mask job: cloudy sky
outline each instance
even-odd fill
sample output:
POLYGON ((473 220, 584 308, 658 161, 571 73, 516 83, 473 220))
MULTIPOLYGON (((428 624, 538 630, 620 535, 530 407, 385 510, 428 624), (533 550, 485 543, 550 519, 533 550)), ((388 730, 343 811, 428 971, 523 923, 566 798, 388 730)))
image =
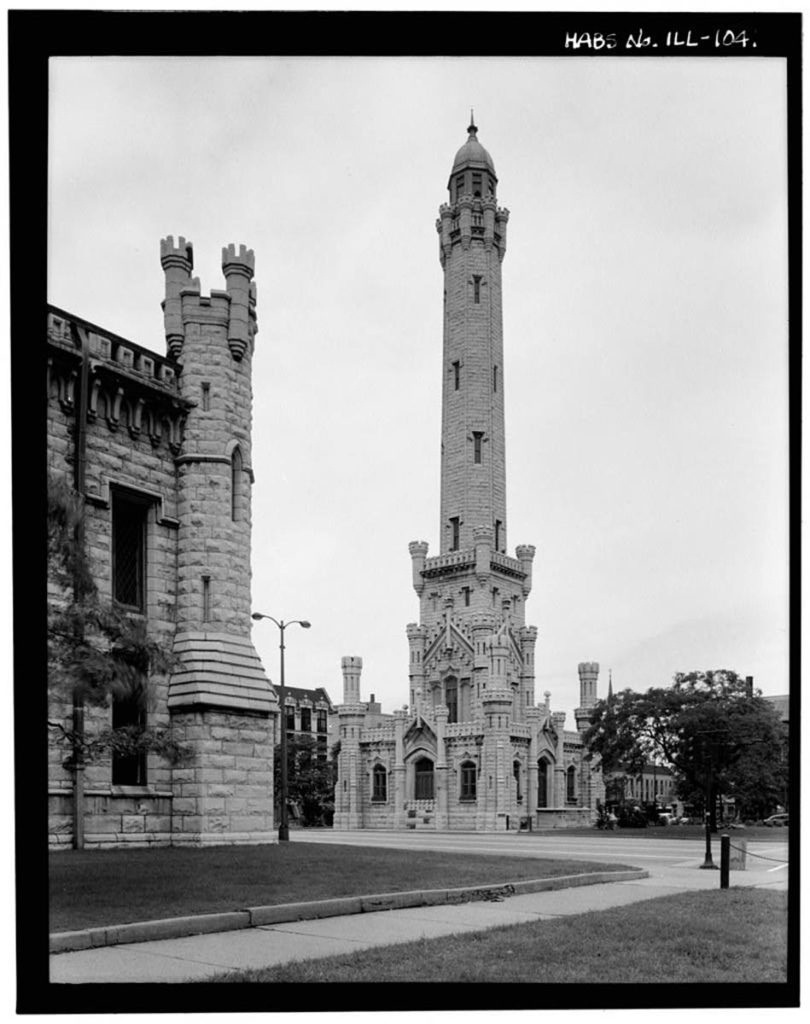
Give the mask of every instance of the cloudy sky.
MULTIPOLYGON (((787 262, 785 66, 779 59, 441 58, 61 58, 53 60, 50 140, 49 301, 158 352, 164 352, 159 238, 171 233, 191 239, 203 292, 223 287, 219 251, 227 242, 245 243, 256 251, 259 331, 254 362, 254 607, 283 619, 309 618, 313 629, 288 633, 287 682, 327 688, 335 701, 342 699, 341 655, 363 656, 362 695, 374 692, 388 711, 408 700, 406 624, 418 618, 407 542, 423 538, 438 553, 442 281, 435 222, 455 152, 464 141, 471 107, 499 176, 499 202, 510 209, 508 249, 503 269, 509 544, 538 547, 526 621, 539 626, 536 697, 550 690, 554 707, 570 712, 578 703, 577 662, 596 659, 618 688, 666 684, 677 670, 726 667, 752 676, 765 693, 787 693, 787 262)), ((254 629, 255 643, 273 679, 277 678, 277 631, 263 622, 254 629)))

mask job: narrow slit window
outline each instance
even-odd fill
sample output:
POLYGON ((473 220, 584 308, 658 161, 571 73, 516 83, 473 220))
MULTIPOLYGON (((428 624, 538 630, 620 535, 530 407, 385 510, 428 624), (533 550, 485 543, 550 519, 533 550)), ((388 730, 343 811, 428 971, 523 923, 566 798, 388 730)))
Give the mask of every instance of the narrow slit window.
POLYGON ((496 551, 500 551, 501 539, 501 528, 502 524, 500 520, 495 520, 495 547, 496 551))
POLYGON ((474 275, 473 278, 474 300, 474 304, 480 304, 480 297, 481 275, 474 275))
POLYGON ((458 550, 460 541, 460 517, 451 517, 450 522, 452 535, 451 538, 451 550, 458 550))
POLYGON ((209 622, 211 617, 211 577, 207 575, 202 576, 203 598, 203 613, 202 617, 204 622, 209 622))
MULTIPOLYGON (((482 448, 483 432, 473 432, 474 456, 474 463, 479 464, 482 462, 482 448)), ((497 540, 496 542, 496 548, 497 546, 497 540)))
POLYGON ((498 392, 498 367, 496 364, 493 368, 493 392, 498 392))
POLYGON ((242 458, 240 449, 238 447, 234 449, 231 466, 232 471, 231 504, 231 509, 232 521, 237 521, 239 509, 241 502, 242 476, 243 476, 242 458))
POLYGON ((455 361, 452 365, 453 370, 454 390, 459 390, 460 384, 460 367, 461 365, 459 361, 455 361))
POLYGON ((210 382, 202 382, 202 411, 210 411, 210 382))

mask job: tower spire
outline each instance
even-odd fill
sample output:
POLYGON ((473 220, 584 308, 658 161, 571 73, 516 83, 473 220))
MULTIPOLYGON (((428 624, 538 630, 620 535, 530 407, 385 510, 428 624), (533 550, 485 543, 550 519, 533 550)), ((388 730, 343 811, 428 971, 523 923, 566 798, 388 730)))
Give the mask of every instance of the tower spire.
POLYGON ((468 134, 475 138, 477 131, 477 127, 474 121, 474 112, 472 106, 471 109, 470 124, 468 127, 468 134))

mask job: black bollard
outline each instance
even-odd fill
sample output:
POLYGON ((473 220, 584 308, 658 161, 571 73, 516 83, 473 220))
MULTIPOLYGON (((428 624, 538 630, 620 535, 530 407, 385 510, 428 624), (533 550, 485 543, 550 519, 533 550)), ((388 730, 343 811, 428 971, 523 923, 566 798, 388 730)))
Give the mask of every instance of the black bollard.
POLYGON ((730 848, 730 839, 729 834, 725 833, 721 835, 721 852, 720 875, 720 889, 729 889, 730 848))

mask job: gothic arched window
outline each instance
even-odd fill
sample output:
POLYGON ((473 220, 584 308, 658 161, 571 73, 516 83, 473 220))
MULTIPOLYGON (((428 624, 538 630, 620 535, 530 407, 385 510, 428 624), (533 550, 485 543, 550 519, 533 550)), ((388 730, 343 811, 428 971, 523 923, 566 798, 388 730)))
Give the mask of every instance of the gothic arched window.
POLYGON ((372 801, 377 802, 385 802, 387 799, 387 772, 383 765, 378 764, 374 766, 372 773, 372 801))
POLYGON ((538 762, 537 808, 543 808, 548 807, 548 773, 549 763, 545 758, 541 758, 538 762))

